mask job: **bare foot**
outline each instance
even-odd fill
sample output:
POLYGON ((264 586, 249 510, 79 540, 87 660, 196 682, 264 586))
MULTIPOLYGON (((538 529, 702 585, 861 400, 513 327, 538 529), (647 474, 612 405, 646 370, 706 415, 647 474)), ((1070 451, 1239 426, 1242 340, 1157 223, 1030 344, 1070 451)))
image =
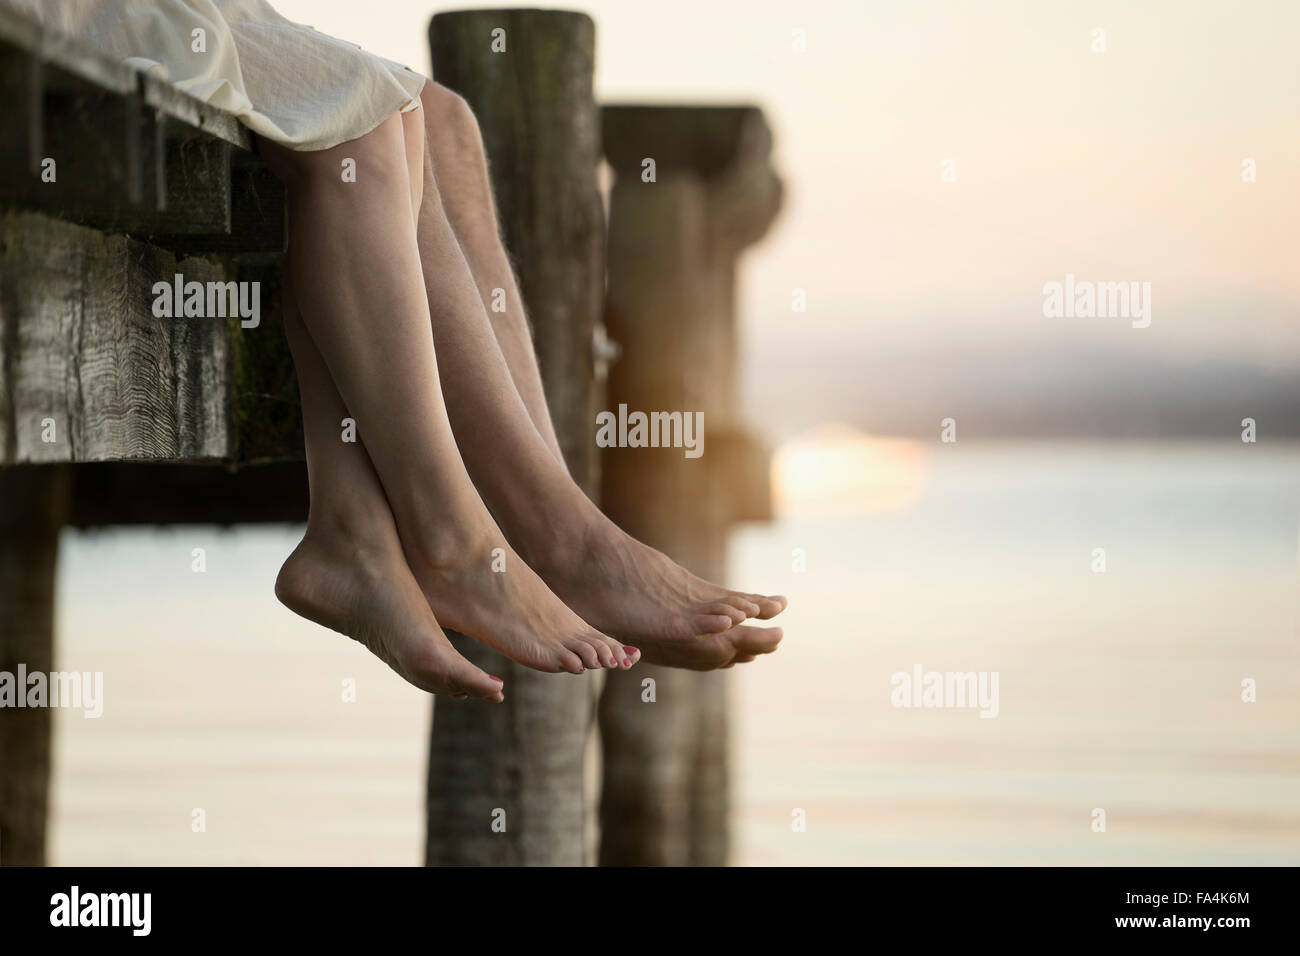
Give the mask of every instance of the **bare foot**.
POLYGON ((783 635, 779 628, 740 627, 748 619, 768 620, 786 609, 786 598, 738 592, 716 586, 688 572, 660 552, 633 539, 600 515, 585 531, 535 557, 534 567, 552 589, 580 616, 606 632, 641 646, 646 661, 670 666, 706 670, 747 662, 757 655, 773 652, 783 635))
POLYGON ((296 614, 357 640, 410 683, 430 693, 479 698, 495 702, 504 701, 503 682, 477 668, 458 653, 445 636, 407 566, 394 532, 390 546, 365 544, 340 529, 327 531, 309 524, 303 540, 285 562, 274 585, 278 599, 296 614))
POLYGON ((518 663, 541 671, 578 673, 595 668, 627 669, 640 660, 640 651, 600 632, 571 610, 511 548, 489 518, 486 526, 468 536, 468 543, 434 549, 407 548, 407 560, 434 613, 448 627, 481 641, 518 663))

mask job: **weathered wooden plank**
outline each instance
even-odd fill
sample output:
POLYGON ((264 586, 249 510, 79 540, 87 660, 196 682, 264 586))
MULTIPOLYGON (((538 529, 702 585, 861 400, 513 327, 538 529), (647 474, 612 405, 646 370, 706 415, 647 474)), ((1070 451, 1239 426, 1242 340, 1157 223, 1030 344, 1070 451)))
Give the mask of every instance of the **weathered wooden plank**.
POLYGON ((100 91, 47 92, 42 97, 39 157, 34 171, 18 171, 6 167, 0 197, 7 204, 39 209, 60 217, 88 223, 96 219, 104 220, 116 207, 140 206, 145 197, 145 175, 141 165, 144 152, 142 120, 129 99, 100 91))
POLYGON ((214 107, 180 90, 171 84, 151 75, 139 75, 140 91, 145 105, 176 121, 179 129, 192 131, 192 135, 203 135, 220 140, 243 151, 251 151, 253 147, 251 133, 234 115, 214 107))
POLYGON ((243 262, 264 264, 278 262, 288 246, 287 193, 283 185, 266 166, 250 154, 233 152, 230 156, 229 211, 229 229, 224 231, 197 229, 190 231, 151 235, 150 240, 178 252, 232 256, 243 262))
POLYGON ((6 189, 0 194, 7 202, 109 232, 123 232, 164 242, 170 236, 220 233, 229 246, 231 225, 230 144, 212 138, 169 135, 182 129, 176 121, 148 112, 141 114, 131 108, 132 99, 108 100, 93 112, 82 109, 79 121, 53 108, 46 110, 50 120, 49 153, 57 161, 58 181, 50 184, 33 177, 21 194, 6 189), (99 117, 94 123, 83 122, 86 116, 99 117))
POLYGON ((144 106, 176 119, 194 131, 223 140, 241 149, 251 150, 251 137, 247 129, 232 115, 186 93, 158 77, 142 74, 123 62, 107 58, 85 45, 79 38, 63 36, 43 28, 15 10, 0 5, 0 50, 23 51, 35 56, 44 66, 47 73, 46 85, 52 89, 91 87, 100 90, 141 97, 144 106))
POLYGON ((229 234, 231 230, 231 146, 224 141, 207 138, 170 135, 174 130, 183 129, 177 121, 162 117, 157 120, 154 128, 162 146, 161 152, 156 142, 153 147, 154 159, 162 168, 154 174, 159 187, 155 213, 140 224, 122 229, 142 237, 214 233, 229 234))
MULTIPOLYGON (((231 222, 230 144, 220 139, 194 135, 194 131, 154 110, 142 110, 138 99, 92 89, 44 91, 38 110, 35 163, 21 167, 27 147, 9 148, 0 160, 0 200, 7 205, 39 210, 56 217, 110 231, 158 236, 220 233, 227 247, 240 245, 239 237, 230 238, 231 222)), ((14 111, 25 98, 21 93, 26 77, 20 61, 8 59, 0 89, 19 92, 0 106, 0 111, 16 126, 26 128, 14 111)), ((265 232, 266 227, 247 216, 245 225, 255 236, 265 232)))
MULTIPOLYGON (((480 123, 507 248, 517 264, 522 295, 534 327, 539 366, 559 442, 573 475, 590 492, 594 492, 596 463, 589 428, 594 415, 595 376, 591 345, 603 291, 603 216, 595 177, 599 158, 597 114, 593 96, 594 24, 586 15, 558 11, 490 10, 439 14, 431 20, 430 40, 436 79, 467 98, 480 123), (491 46, 496 27, 506 31, 506 52, 494 53, 491 46)), ((516 665, 481 644, 457 636, 452 639, 467 658, 506 680, 507 700, 498 707, 468 706, 443 698, 436 701, 429 767, 427 863, 432 864, 584 864, 587 860, 588 809, 584 800, 584 759, 594 711, 594 681, 559 678, 516 665), (492 832, 490 814, 498 806, 507 812, 507 831, 492 832)))
POLYGON ((230 459, 234 451, 229 374, 231 328, 223 320, 158 318, 152 315, 153 283, 178 272, 199 282, 226 278, 212 262, 194 259, 178 261, 173 254, 146 245, 30 213, 5 213, 0 221, 0 438, 0 463, 115 460, 230 459))
POLYGON ((278 265, 256 267, 180 256, 159 247, 29 213, 8 212, 0 216, 0 464, 32 462, 148 461, 237 462, 296 459, 302 455, 299 407, 291 360, 278 318, 278 265), (237 318, 164 318, 153 316, 154 283, 172 280, 179 272, 185 281, 258 282, 260 313, 257 326, 245 328, 237 318))
POLYGON ((77 42, 45 31, 10 10, 0 10, 0 116, 15 135, 0 142, 0 204, 37 210, 107 231, 126 232, 178 251, 246 256, 264 261, 283 252, 285 245, 285 195, 281 186, 250 152, 253 139, 237 118, 184 93, 168 83, 80 47, 77 42), (241 157, 232 186, 231 150, 241 157), (42 176, 44 161, 54 160, 53 175, 42 176))

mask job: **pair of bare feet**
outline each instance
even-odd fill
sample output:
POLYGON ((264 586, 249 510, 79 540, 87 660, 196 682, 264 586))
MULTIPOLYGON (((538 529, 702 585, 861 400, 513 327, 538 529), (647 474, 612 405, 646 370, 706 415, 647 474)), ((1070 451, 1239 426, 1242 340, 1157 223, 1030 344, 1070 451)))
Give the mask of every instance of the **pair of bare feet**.
POLYGON ((530 548, 536 571, 511 550, 490 519, 471 533, 446 536, 436 548, 402 541, 389 513, 357 517, 318 518, 314 513, 303 540, 287 560, 276 582, 276 596, 294 612, 358 640, 410 683, 427 691, 499 702, 505 698, 502 680, 475 667, 454 649, 439 623, 485 643, 518 663, 541 671, 579 673, 595 668, 628 669, 641 659, 667 666, 706 670, 747 662, 777 648, 782 630, 745 626, 747 619, 767 620, 785 609, 786 598, 729 591, 692 575, 659 552, 635 541, 602 517, 546 548, 530 548))
POLYGON ((705 670, 744 662, 776 648, 781 631, 744 626, 746 619, 772 617, 785 607, 784 599, 738 593, 704 582, 611 524, 572 481, 554 437, 519 291, 498 231, 480 133, 469 107, 451 91, 427 83, 418 109, 396 114, 359 138, 322 151, 299 151, 259 139, 259 153, 288 189, 290 237, 284 275, 284 323, 299 382, 311 504, 306 535, 278 575, 276 594, 291 610, 360 641, 411 683, 431 692, 501 701, 503 683, 459 655, 440 628, 455 629, 531 669, 575 673, 594 668, 626 669, 640 660, 705 670), (507 313, 489 312, 485 289, 506 290, 507 313), (366 171, 353 182, 340 183, 340 161, 366 171), (340 421, 354 419, 359 441, 340 441, 340 421))

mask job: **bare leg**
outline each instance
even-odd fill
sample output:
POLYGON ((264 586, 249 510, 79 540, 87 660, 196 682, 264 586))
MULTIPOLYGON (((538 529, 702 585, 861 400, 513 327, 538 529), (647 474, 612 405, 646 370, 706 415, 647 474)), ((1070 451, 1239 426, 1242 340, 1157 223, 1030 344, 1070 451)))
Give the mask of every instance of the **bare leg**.
POLYGON ((422 94, 430 152, 418 233, 434 332, 443 361, 449 416, 468 470, 513 544, 559 596, 583 617, 615 636, 637 643, 651 662, 705 669, 745 661, 776 648, 780 630, 737 627, 748 618, 770 619, 785 608, 785 598, 735 592, 706 582, 620 531, 585 497, 564 469, 548 414, 520 297, 499 235, 478 125, 462 98, 431 82, 422 94), (459 289, 453 299, 442 279, 445 259, 462 255, 485 303, 496 287, 506 290, 507 313, 466 308, 459 289))
MULTIPOLYGON (((519 662, 542 670, 580 672, 587 666, 630 666, 636 655, 593 629, 556 598, 505 542, 465 473, 445 412, 411 217, 411 187, 402 117, 395 115, 365 136, 329 150, 296 153, 266 142, 261 145, 268 164, 287 184, 290 196, 290 251, 286 271, 307 330, 356 424, 392 512, 408 565, 441 622, 494 647, 519 662), (356 182, 342 182, 340 171, 343 158, 356 160, 356 182)), ((455 289, 462 279, 448 262, 447 287, 455 289)))
POLYGON ((310 513, 305 537, 286 562, 276 582, 277 597, 297 614, 358 640, 412 684, 430 692, 503 700, 502 683, 465 660, 450 644, 406 564, 394 522, 364 446, 342 442, 340 426, 348 414, 286 288, 283 318, 299 381, 310 487, 310 513))
MULTIPOLYGON (((429 148, 425 157, 424 179, 432 184, 442 205, 444 218, 462 252, 485 307, 485 313, 512 380, 539 434, 559 462, 563 457, 547 407, 531 334, 517 283, 502 241, 478 124, 462 98, 448 89, 429 81, 422 95, 429 148), (493 311, 489 304, 496 289, 504 290, 506 312, 493 311), (431 159, 437 154, 436 170, 431 159)), ((421 245, 422 257, 430 237, 427 229, 421 245)))

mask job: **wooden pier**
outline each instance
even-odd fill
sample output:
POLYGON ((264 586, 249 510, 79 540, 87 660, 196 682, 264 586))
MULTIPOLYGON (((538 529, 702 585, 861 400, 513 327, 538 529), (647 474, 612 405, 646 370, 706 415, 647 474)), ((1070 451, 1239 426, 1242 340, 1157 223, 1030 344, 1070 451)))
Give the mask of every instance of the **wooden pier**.
MULTIPOLYGON (((60 530, 125 524, 296 522, 307 518, 307 491, 296 380, 279 318, 280 267, 286 240, 286 193, 252 151, 248 133, 235 118, 118 63, 109 62, 0 8, 0 66, 5 134, 0 144, 0 670, 51 668, 55 571, 60 530), (179 273, 189 281, 260 282, 260 322, 155 316, 151 289, 179 273)), ((468 98, 482 125, 507 245, 516 261, 553 418, 571 472, 593 498, 601 489, 593 416, 606 402, 601 366, 609 357, 602 320, 637 344, 615 369, 612 385, 648 400, 696 401, 711 419, 702 498, 711 549, 695 550, 672 527, 652 525, 672 495, 700 491, 688 482, 629 483, 617 458, 604 487, 616 515, 701 573, 721 573, 716 549, 731 521, 766 515, 766 457, 738 422, 734 396, 734 266, 740 249, 763 233, 780 199, 768 162, 768 133, 758 110, 615 109, 600 113, 592 93, 595 25, 583 14, 542 11, 472 11, 436 16, 429 30, 437 79, 468 98), (699 257, 656 282, 690 282, 675 321, 688 333, 673 353, 656 333, 671 303, 662 289, 636 307, 627 304, 656 283, 630 265, 627 242, 636 233, 651 247, 699 257), (662 181, 642 190, 629 178, 614 189, 608 301, 605 294, 606 238, 597 181, 603 125, 609 162, 621 173, 642 155, 658 155, 662 181), (714 395, 684 396, 636 388, 695 361, 706 344, 727 343, 714 395), (509 53, 489 54, 490 27, 508 29, 509 53)), ((510 693, 504 706, 437 706, 431 737, 428 863, 593 863, 595 806, 583 796, 599 689, 508 665, 510 693), (476 813, 488 799, 516 808, 510 835, 493 834, 476 813)), ((670 796, 706 807, 687 831, 681 814, 647 827, 640 845, 601 855, 616 862, 722 862, 725 855, 725 734, 720 715, 686 702, 696 675, 662 675, 683 690, 656 705, 665 735, 659 751, 715 765, 710 782, 670 796), (697 843, 720 826, 711 849, 657 859, 647 842, 697 843)), ((49 710, 0 711, 0 863, 43 864, 50 749, 49 710)), ((599 706, 607 739, 632 740, 628 722, 638 670, 610 681, 599 706)), ((606 805, 646 805, 666 793, 658 782, 637 789, 636 768, 612 759, 607 744, 606 805)), ((457 646, 475 661, 494 652, 458 637, 457 646)))

